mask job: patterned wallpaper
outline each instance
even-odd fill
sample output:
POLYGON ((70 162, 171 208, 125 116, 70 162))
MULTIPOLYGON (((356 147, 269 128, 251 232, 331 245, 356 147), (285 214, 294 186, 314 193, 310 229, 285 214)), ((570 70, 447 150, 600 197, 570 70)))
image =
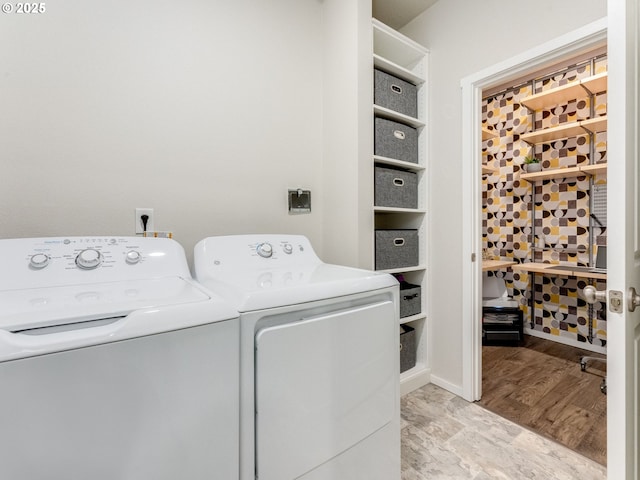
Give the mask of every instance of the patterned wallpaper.
MULTIPOLYGON (((494 131, 498 136, 483 143, 483 162, 497 173, 483 176, 483 246, 490 258, 515 260, 518 264, 531 261, 575 265, 589 265, 590 249, 594 257, 598 245, 606 245, 606 218, 600 219, 602 227, 591 217, 590 177, 545 180, 532 184, 519 178, 525 169, 524 158, 531 154, 542 160, 542 170, 606 162, 606 132, 595 135, 592 156, 589 136, 585 135, 554 141, 533 147, 519 138, 524 133, 565 123, 590 118, 590 98, 586 95, 563 104, 551 106, 535 113, 535 118, 521 102, 523 98, 606 70, 606 57, 556 74, 546 79, 515 87, 485 99, 483 103, 483 127, 494 131), (532 227, 531 202, 535 202, 535 236, 532 227)), ((577 294, 590 280, 564 276, 535 275, 506 270, 490 273, 505 279, 510 294, 518 301, 524 312, 525 326, 552 338, 563 337, 568 340, 598 347, 606 346, 606 312, 602 303, 590 308, 577 294), (534 284, 534 307, 531 311, 531 285, 534 284)), ((595 95, 595 116, 606 115, 606 91, 595 95)), ((593 177, 594 190, 606 191, 606 174, 593 177)), ((591 281, 599 289, 605 289, 605 281, 591 281)))

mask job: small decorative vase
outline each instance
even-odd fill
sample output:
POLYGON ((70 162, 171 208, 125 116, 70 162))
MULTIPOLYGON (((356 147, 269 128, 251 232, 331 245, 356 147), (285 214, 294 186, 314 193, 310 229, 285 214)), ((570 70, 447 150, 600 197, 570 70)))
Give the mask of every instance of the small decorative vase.
POLYGON ((528 163, 530 164, 526 164, 526 171, 527 173, 540 172, 542 167, 542 164, 540 163, 528 163))

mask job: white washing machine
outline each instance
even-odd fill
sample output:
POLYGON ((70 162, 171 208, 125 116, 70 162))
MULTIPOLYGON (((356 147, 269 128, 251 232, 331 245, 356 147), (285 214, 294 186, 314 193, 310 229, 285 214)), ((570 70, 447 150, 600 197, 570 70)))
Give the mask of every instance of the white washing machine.
POLYGON ((319 260, 306 237, 286 235, 246 235, 206 238, 196 245, 194 258, 196 279, 214 292, 226 297, 240 313, 241 423, 240 475, 242 480, 396 480, 400 478, 399 372, 399 338, 398 283, 391 275, 326 264, 319 260))
POLYGON ((72 479, 115 480, 238 479, 239 411, 238 313, 225 302, 209 293, 191 279, 182 247, 174 240, 130 237, 69 237, 0 240, 0 410, 0 478, 18 480, 67 480, 72 479))

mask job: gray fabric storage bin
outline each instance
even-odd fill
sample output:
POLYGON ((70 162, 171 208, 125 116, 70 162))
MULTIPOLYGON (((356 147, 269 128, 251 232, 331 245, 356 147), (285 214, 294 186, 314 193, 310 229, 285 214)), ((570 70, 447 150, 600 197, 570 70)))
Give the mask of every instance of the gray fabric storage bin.
POLYGON ((417 174, 413 172, 397 169, 375 166, 374 171, 375 180, 374 185, 374 205, 384 207, 411 208, 416 209, 418 205, 418 201, 417 174))
POLYGON ((378 69, 374 69, 374 104, 417 119, 417 87, 410 83, 378 69))
POLYGON ((421 313, 421 286, 412 284, 405 282, 400 282, 400 318, 402 318, 421 313))
POLYGON ((404 124, 383 118, 376 117, 374 123, 375 123, 374 136, 374 154, 381 156, 418 164, 418 133, 416 129, 404 124))
POLYGON ((418 237, 418 231, 414 229, 402 230, 375 230, 375 269, 380 270, 417 266, 419 262, 418 237))
POLYGON ((407 325, 400 325, 400 373, 405 371, 414 367, 416 363, 416 346, 415 329, 407 325))

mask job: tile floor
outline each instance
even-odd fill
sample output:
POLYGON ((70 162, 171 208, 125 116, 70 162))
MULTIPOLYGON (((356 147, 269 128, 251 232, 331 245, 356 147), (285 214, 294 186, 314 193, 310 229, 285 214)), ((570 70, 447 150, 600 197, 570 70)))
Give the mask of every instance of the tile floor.
POLYGON ((468 402, 434 385, 430 384, 402 397, 401 407, 402 447, 402 480, 468 479, 483 480, 509 479, 564 480, 606 480, 606 468, 552 441, 548 440, 493 413, 476 404, 468 402))

